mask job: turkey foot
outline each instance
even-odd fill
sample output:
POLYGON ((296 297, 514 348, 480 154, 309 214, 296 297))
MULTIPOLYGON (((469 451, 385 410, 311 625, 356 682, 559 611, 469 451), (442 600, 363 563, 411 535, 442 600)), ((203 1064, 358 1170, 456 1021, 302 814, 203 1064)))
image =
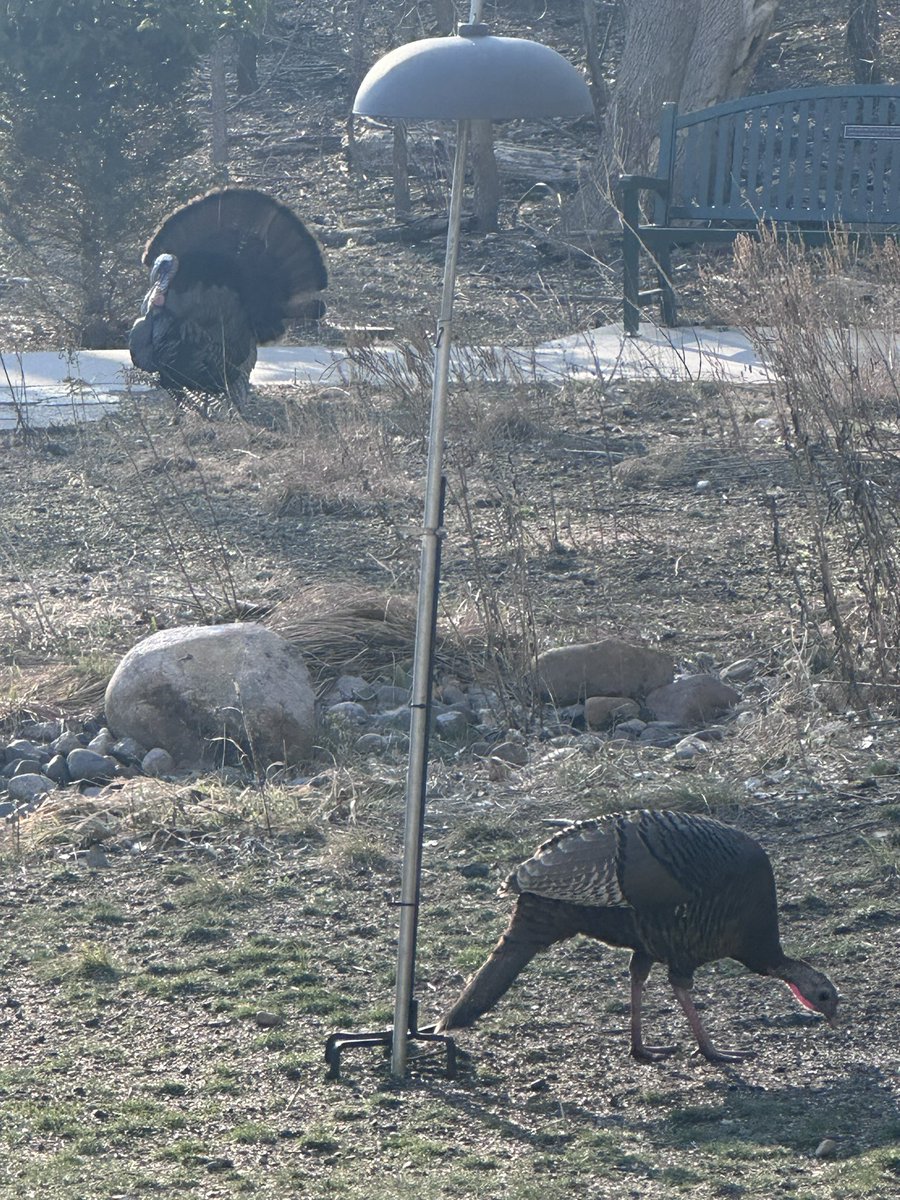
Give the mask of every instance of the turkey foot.
POLYGON ((678 1045, 664 1046, 648 1046, 640 1044, 632 1044, 631 1054, 638 1062, 651 1063, 663 1061, 678 1051, 678 1045))
POLYGON ((699 1044, 694 1056, 701 1055, 708 1061, 712 1063, 732 1063, 741 1062, 754 1057, 755 1052, 751 1050, 719 1050, 707 1040, 704 1044, 699 1044))
POLYGON ((701 1054, 708 1062, 719 1063, 739 1062, 753 1056, 753 1050, 718 1051, 712 1043, 699 1017, 689 989, 672 983, 673 990, 686 1016, 697 1041, 697 1053, 701 1054))

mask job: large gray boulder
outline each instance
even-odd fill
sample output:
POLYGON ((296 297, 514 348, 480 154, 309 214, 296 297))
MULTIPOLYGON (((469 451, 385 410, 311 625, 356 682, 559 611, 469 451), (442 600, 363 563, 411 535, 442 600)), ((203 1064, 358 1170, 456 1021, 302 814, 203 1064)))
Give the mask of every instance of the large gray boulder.
POLYGON ((261 770, 275 762, 298 763, 309 757, 315 734, 315 697, 301 653, 279 635, 255 623, 173 628, 148 636, 123 657, 107 688, 105 702, 107 724, 117 739, 129 737, 144 746, 166 749, 178 767, 196 769, 234 761, 243 753, 261 770))
POLYGON ((613 696, 640 699, 648 692, 671 682, 674 676, 674 662, 667 654, 611 638, 598 642, 558 647, 542 652, 537 661, 538 675, 542 690, 557 706, 565 706, 593 696, 613 696))

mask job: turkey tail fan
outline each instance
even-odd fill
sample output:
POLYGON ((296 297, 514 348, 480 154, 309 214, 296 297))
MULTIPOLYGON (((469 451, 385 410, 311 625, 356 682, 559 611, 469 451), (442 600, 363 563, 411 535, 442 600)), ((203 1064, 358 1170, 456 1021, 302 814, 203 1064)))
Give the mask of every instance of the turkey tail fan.
POLYGON ((196 197, 167 217, 148 242, 141 261, 149 268, 161 254, 173 254, 179 261, 178 287, 183 290, 193 283, 224 283, 238 291, 256 341, 262 344, 280 338, 289 317, 320 316, 325 307, 313 298, 327 286, 327 271, 320 248, 306 226, 289 207, 270 196, 251 188, 227 188, 196 197))

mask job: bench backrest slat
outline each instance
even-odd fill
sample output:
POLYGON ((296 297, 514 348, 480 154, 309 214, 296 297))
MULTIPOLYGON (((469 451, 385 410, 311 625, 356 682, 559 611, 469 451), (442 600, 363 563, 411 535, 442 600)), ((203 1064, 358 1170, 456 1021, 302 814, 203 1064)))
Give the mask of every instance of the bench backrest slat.
POLYGON ((870 172, 871 183, 870 200, 870 211, 876 213, 885 210, 885 187, 889 162, 889 140, 883 138, 875 141, 873 148, 873 160, 870 172))
MULTIPOLYGON (((896 170, 889 174, 885 172, 884 181, 884 204, 887 211, 900 211, 900 170, 896 170)), ((900 98, 894 98, 888 101, 888 117, 892 117, 894 122, 900 124, 900 98)))
MULTIPOLYGON (((663 177, 668 179, 673 166, 673 160, 675 152, 675 122, 677 114, 677 106, 670 102, 663 104, 658 159, 659 174, 663 177)), ((659 224, 665 224, 669 197, 656 194, 654 205, 654 220, 659 224)))
POLYGON ((762 108, 757 106, 749 110, 744 124, 747 140, 747 152, 744 160, 745 168, 743 175, 739 167, 734 173, 736 178, 740 181, 745 193, 754 205, 758 188, 758 177, 760 166, 760 155, 763 137, 762 122, 762 108))
POLYGON ((839 211, 840 205, 838 194, 839 168, 841 164, 840 147, 842 140, 842 124, 840 120, 833 120, 829 125, 828 118, 829 103, 825 100, 822 107, 821 117, 827 138, 827 156, 825 162, 825 186, 820 195, 821 211, 825 220, 833 219, 833 215, 839 211))
POLYGON ((673 185, 667 209, 656 214, 657 223, 680 219, 755 222, 764 217, 779 222, 900 223, 900 86, 857 86, 842 88, 811 88, 742 98, 695 113, 679 114, 667 105, 673 130, 670 140, 673 185))
POLYGON ((820 211, 823 203, 822 198, 826 188, 827 164, 836 157, 833 153, 826 153, 827 140, 829 132, 826 125, 826 102, 822 96, 811 101, 810 119, 812 123, 812 135, 809 158, 806 165, 807 177, 807 185, 805 203, 808 211, 820 211))

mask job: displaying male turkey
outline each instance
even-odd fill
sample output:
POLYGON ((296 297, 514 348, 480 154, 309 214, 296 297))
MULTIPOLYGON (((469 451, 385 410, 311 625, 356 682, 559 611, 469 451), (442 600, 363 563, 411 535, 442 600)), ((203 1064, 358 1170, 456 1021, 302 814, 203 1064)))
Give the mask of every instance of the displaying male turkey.
POLYGON ((162 386, 177 395, 188 392, 227 396, 237 408, 246 396, 259 345, 278 339, 290 317, 319 317, 325 307, 314 295, 327 286, 327 272, 319 246, 302 221, 283 203, 254 189, 228 188, 197 197, 167 217, 145 247, 142 262, 151 267, 150 287, 128 341, 133 363, 141 369, 158 375, 162 386))
POLYGON ((670 1055, 677 1047, 645 1045, 642 1032, 642 991, 654 962, 667 965, 670 983, 695 1036, 699 1050, 709 1061, 737 1061, 750 1055, 749 1051, 717 1051, 704 1028, 691 997, 694 970, 702 964, 729 956, 755 972, 784 980, 800 1003, 833 1021, 838 1005, 837 991, 827 977, 804 961, 785 956, 780 943, 775 885, 770 860, 756 840, 711 818, 666 811, 640 811, 574 823, 547 841, 510 876, 501 893, 518 895, 509 925, 492 953, 436 1027, 440 1031, 467 1026, 495 1004, 534 955, 554 943, 581 933, 613 946, 631 948, 631 1054, 641 1061, 654 1061, 670 1055))

